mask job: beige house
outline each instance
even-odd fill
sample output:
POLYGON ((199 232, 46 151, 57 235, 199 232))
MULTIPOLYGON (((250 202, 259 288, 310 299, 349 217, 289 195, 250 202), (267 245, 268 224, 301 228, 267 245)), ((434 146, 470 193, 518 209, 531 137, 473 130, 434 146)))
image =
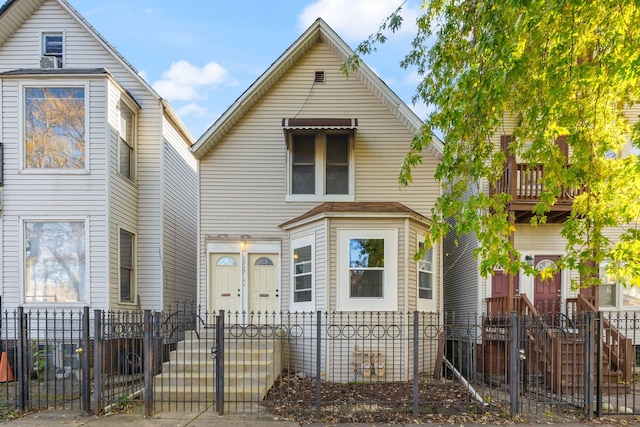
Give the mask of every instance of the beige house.
POLYGON ((239 321, 249 322, 242 314, 283 312, 360 312, 367 311, 406 312, 414 310, 436 312, 442 309, 440 245, 426 252, 423 260, 413 260, 429 226, 428 216, 441 187, 433 177, 443 145, 434 136, 422 164, 415 172, 413 185, 400 189, 397 179, 403 157, 422 122, 365 64, 346 79, 339 69, 353 51, 319 18, 271 65, 191 148, 199 163, 199 303, 210 312, 226 311, 240 314, 239 321))
MULTIPOLYGON (((608 337, 603 339, 604 352, 614 356, 606 358, 607 363, 613 362, 614 366, 604 365, 618 376, 620 382, 629 382, 634 366, 640 364, 640 332, 634 322, 625 321, 628 312, 640 309, 640 289, 617 283, 604 274, 606 261, 599 266, 604 285, 597 288, 580 289, 573 285, 581 283, 579 273, 573 270, 557 270, 551 279, 544 280, 537 276, 526 275, 522 270, 512 278, 497 269, 486 279, 479 274, 479 261, 473 254, 479 243, 473 233, 456 237, 453 232, 443 241, 443 250, 447 255, 444 259, 444 310, 457 313, 456 320, 462 323, 488 321, 480 318, 486 314, 494 316, 493 322, 513 311, 523 314, 535 313, 550 322, 570 329, 579 313, 603 311, 611 318, 603 323, 608 337)), ((493 188, 486 181, 468 188, 491 194, 504 191, 512 196, 507 207, 515 221, 515 230, 512 234, 514 245, 521 255, 522 261, 539 270, 554 264, 564 255, 567 242, 561 234, 563 223, 571 212, 575 189, 565 188, 547 216, 547 223, 533 227, 530 223, 533 207, 540 201, 541 181, 544 171, 542 165, 532 165, 507 153, 507 146, 512 138, 510 134, 515 125, 515 121, 505 120, 501 134, 494 135, 493 142, 496 150, 503 150, 507 158, 502 177, 493 188)), ((469 355, 462 359, 462 364, 479 362, 483 356, 488 360, 495 354, 506 354, 505 340, 476 339, 478 355, 469 355)), ((618 153, 609 153, 618 156, 639 155, 638 150, 629 143, 618 153)), ((615 242, 624 230, 620 228, 611 228, 606 231, 608 239, 615 242)), ((565 138, 560 136, 555 142, 568 159, 570 154, 565 138)), ((470 337, 461 335, 458 345, 466 351, 474 347, 467 345, 470 337)), ((563 367, 560 365, 547 369, 557 373, 563 372, 563 367)), ((465 372, 484 368, 459 366, 465 372)), ((630 118, 639 116, 635 107, 629 114, 630 118)), ((555 363, 563 364, 563 358, 556 358, 555 363)))
POLYGON ((196 299, 197 162, 189 151, 192 138, 170 107, 120 54, 65 0, 8 0, 0 9, 0 136, 3 160, 0 189, 0 292, 3 310, 17 307, 57 309, 89 306, 93 309, 162 309, 180 299, 196 299))

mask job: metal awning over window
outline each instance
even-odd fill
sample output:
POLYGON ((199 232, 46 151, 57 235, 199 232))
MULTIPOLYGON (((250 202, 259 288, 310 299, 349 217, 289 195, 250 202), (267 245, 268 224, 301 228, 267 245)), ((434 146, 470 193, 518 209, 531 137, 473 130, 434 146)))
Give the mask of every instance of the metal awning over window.
POLYGON ((283 118, 282 123, 283 131, 288 140, 288 135, 293 132, 319 130, 349 130, 355 135, 358 124, 358 118, 283 118))
POLYGON ((319 129, 357 129, 358 123, 358 118, 282 118, 282 125, 284 130, 296 130, 319 129))

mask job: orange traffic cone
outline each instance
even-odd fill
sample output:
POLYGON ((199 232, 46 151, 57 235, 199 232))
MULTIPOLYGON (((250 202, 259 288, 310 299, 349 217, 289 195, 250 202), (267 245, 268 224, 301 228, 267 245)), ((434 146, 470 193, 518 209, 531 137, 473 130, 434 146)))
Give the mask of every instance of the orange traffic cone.
POLYGON ((7 353, 3 351, 0 360, 0 382, 9 382, 14 381, 14 376, 10 365, 7 359, 7 353))

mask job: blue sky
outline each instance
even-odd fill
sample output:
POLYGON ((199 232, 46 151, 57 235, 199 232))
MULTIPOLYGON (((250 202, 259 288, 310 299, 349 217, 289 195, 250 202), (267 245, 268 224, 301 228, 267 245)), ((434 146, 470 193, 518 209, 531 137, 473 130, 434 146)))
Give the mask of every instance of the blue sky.
MULTIPOLYGON (((199 137, 318 17, 322 18, 353 48, 370 34, 376 31, 383 19, 396 9, 403 0, 245 0, 241 1, 197 0, 70 0, 71 4, 134 66, 162 97, 167 99, 195 138, 199 137)), ((364 61, 423 119, 427 109, 422 105, 413 106, 411 102, 418 81, 415 71, 401 69, 399 63, 409 46, 421 0, 408 0, 404 7, 404 29, 364 61)))

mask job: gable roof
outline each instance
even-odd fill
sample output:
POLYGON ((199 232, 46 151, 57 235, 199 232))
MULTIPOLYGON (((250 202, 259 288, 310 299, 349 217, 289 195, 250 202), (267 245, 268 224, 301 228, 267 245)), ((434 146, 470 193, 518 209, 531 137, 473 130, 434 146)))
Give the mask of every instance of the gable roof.
MULTIPOLYGON (((167 101, 160 96, 139 74, 132 64, 127 61, 76 9, 71 6, 67 0, 54 0, 74 18, 78 23, 89 34, 126 69, 160 102, 167 117, 176 127, 190 145, 193 143, 193 137, 167 101)), ((0 8, 0 47, 13 36, 12 35, 48 0, 7 0, 0 8)))
MULTIPOLYGON (((208 153, 258 101, 263 95, 267 93, 288 70, 316 44, 323 43, 330 49, 344 62, 355 52, 319 17, 221 116, 197 141, 191 149, 196 158, 200 159, 208 153)), ((390 109, 396 118, 414 135, 422 125, 422 120, 378 77, 366 64, 361 63, 359 69, 349 75, 355 77, 362 81, 377 98, 390 109)), ((444 144, 433 134, 432 142, 427 150, 437 157, 441 157, 444 144)))

